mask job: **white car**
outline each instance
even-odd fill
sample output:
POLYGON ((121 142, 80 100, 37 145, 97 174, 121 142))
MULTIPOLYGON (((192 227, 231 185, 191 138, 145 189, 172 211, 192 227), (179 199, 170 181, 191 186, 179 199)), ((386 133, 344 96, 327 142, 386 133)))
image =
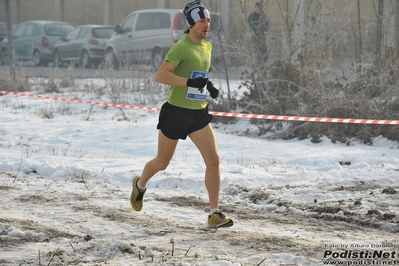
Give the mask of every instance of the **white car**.
MULTIPOLYGON (((115 32, 107 42, 106 47, 106 51, 107 63, 118 69, 119 65, 141 64, 152 64, 153 68, 158 69, 172 45, 185 36, 183 31, 187 27, 186 18, 181 9, 146 9, 132 12, 125 18, 121 24, 115 27, 115 32)), ((217 38, 212 36, 224 36, 216 31, 221 32, 221 20, 218 13, 211 12, 211 26, 208 40, 213 44, 213 51, 212 58, 220 56, 220 46, 217 38)))

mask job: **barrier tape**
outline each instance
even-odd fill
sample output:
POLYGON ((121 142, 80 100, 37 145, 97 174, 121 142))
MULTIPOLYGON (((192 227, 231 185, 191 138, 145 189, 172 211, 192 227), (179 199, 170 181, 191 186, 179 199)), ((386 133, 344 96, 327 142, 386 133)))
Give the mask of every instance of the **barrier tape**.
MULTIPOLYGON (((238 118, 258 119, 267 120, 295 121, 302 122, 309 122, 332 123, 361 124, 386 125, 399 125, 399 120, 381 120, 363 119, 341 118, 333 118, 313 117, 291 116, 266 115, 262 114, 250 114, 238 113, 220 112, 210 111, 209 113, 215 116, 238 118)), ((46 99, 50 100, 84 104, 95 105, 99 106, 120 108, 129 109, 134 109, 150 111, 160 111, 161 108, 138 106, 123 104, 114 104, 103 102, 97 102, 63 98, 30 94, 15 92, 4 91, 0 90, 0 94, 18 96, 41 99, 46 99)))

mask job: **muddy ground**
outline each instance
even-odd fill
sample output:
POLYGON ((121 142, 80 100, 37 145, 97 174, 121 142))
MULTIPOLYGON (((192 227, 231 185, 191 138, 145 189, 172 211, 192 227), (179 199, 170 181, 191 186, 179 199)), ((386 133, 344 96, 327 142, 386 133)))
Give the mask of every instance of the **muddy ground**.
MULTIPOLYGON (((178 197, 168 197, 151 192, 147 193, 144 210, 138 214, 129 207, 130 188, 121 188, 110 183, 73 179, 62 181, 30 176, 15 178, 9 174, 1 173, 0 178, 0 265, 210 265, 224 261, 228 265, 287 265, 286 261, 293 261, 292 265, 321 265, 323 254, 330 244, 375 242, 394 246, 392 250, 398 250, 399 220, 399 213, 386 212, 383 202, 374 202, 374 208, 366 212, 360 210, 361 201, 318 203, 316 198, 313 203, 305 204, 281 200, 271 203, 275 208, 263 208, 269 195, 262 190, 255 191, 233 188, 224 192, 233 194, 237 197, 249 197, 257 207, 234 204, 222 203, 221 209, 236 221, 233 227, 214 230, 207 229, 205 225, 189 218, 191 214, 206 217, 207 200, 189 195, 178 197), (154 253, 154 257, 145 257, 145 249, 149 245, 154 253), (161 213, 159 209, 170 211, 161 213), (74 193, 70 193, 72 186, 74 193)), ((396 199, 399 207, 399 196, 397 187, 389 191, 385 190, 384 195, 391 200, 396 199)), ((329 190, 349 190, 362 188, 338 187, 329 190)), ((362 187, 374 194, 376 188, 362 187)), ((344 251, 345 249, 338 247, 335 249, 344 251)), ((378 188, 381 193, 385 188, 378 188)))

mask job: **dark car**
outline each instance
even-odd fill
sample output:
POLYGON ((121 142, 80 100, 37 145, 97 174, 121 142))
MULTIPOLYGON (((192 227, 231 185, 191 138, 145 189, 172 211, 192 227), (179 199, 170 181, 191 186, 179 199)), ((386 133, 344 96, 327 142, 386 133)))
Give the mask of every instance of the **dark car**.
MULTIPOLYGON (((18 25, 13 32, 15 53, 16 60, 25 61, 32 61, 36 66, 45 65, 53 61, 53 46, 58 40, 73 28, 73 26, 66 22, 60 21, 26 21, 18 25)), ((9 46, 7 37, 6 36, 0 46, 0 59, 3 64, 9 64, 9 59, 8 52, 9 46)))
POLYGON ((61 66, 65 62, 79 62, 82 67, 90 67, 94 64, 100 64, 104 59, 105 47, 106 41, 110 38, 114 31, 114 27, 99 25, 83 25, 75 28, 66 35, 61 38, 54 46, 53 55, 54 62, 56 66, 61 66))

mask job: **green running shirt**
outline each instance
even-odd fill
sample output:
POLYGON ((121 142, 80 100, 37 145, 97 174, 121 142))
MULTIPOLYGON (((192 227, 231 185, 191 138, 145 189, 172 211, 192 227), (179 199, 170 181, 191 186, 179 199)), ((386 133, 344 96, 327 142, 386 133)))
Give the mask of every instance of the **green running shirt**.
MULTIPOLYGON (((176 67, 173 73, 180 77, 193 78, 200 76, 207 78, 211 60, 212 44, 205 40, 200 45, 193 42, 186 36, 171 47, 171 48, 164 59, 176 67)), ((205 98, 206 94, 206 88, 199 89, 193 88, 189 88, 186 86, 172 86, 169 93, 167 101, 172 105, 183 108, 195 110, 199 110, 204 109, 207 105, 205 98)))

